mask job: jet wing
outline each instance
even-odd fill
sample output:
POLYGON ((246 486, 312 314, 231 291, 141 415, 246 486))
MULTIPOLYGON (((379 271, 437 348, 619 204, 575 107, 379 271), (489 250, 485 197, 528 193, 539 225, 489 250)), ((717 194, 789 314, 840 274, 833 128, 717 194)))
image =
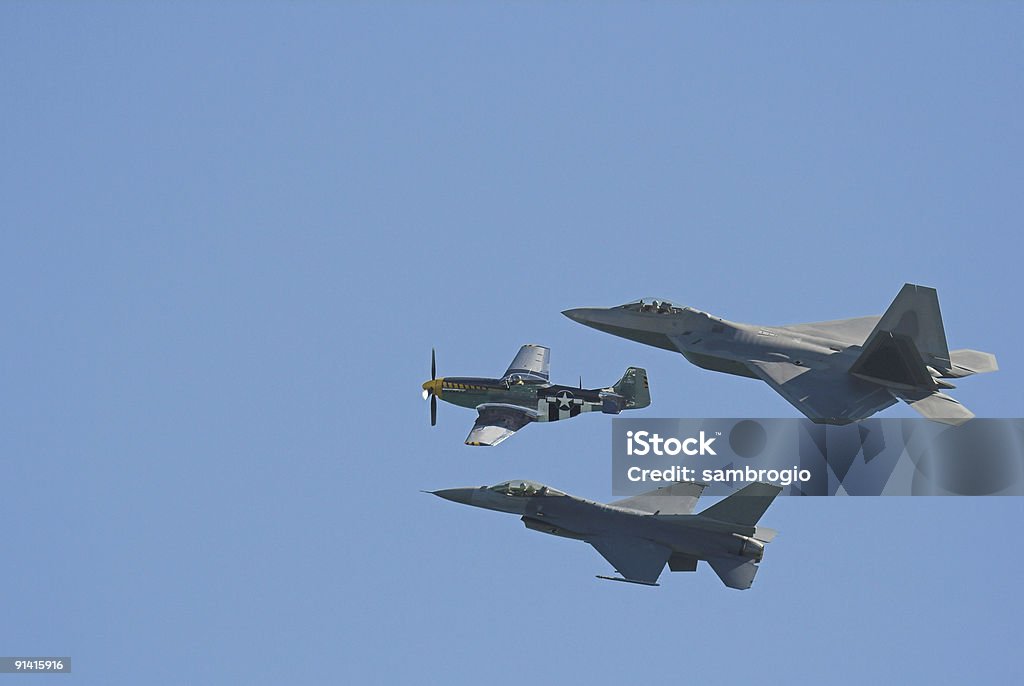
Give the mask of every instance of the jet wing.
POLYGON ((883 387, 851 376, 845 369, 822 367, 814 368, 782 361, 764 361, 752 360, 747 362, 749 369, 762 379, 807 417, 816 422, 843 424, 864 419, 896 402, 895 398, 883 387))
POLYGON ((493 446, 499 444, 524 426, 537 419, 537 412, 513 405, 494 403, 477 405, 478 417, 473 427, 465 441, 466 445, 483 446, 493 446))
POLYGON ((693 482, 681 482, 625 499, 614 501, 608 504, 616 507, 648 513, 668 514, 678 514, 683 515, 692 513, 705 485, 693 482))
POLYGON ((651 585, 655 585, 672 551, 667 547, 639 538, 601 536, 586 539, 615 569, 623 578, 622 580, 651 585))
POLYGON ((949 395, 939 392, 920 391, 916 390, 905 391, 889 389, 892 394, 901 399, 927 419, 955 426, 962 424, 974 417, 973 413, 949 395))
POLYGON ((504 374, 503 379, 507 379, 513 375, 518 375, 544 381, 549 381, 549 360, 550 352, 547 347, 532 344, 522 345, 519 352, 513 360, 504 374))
POLYGON ((741 558, 726 558, 712 558, 707 561, 727 587, 743 590, 749 589, 759 568, 754 561, 741 558))
POLYGON ((858 345, 863 344, 874 329, 880 319, 879 315, 863 317, 788 325, 777 328, 792 332, 837 340, 847 345, 858 345))

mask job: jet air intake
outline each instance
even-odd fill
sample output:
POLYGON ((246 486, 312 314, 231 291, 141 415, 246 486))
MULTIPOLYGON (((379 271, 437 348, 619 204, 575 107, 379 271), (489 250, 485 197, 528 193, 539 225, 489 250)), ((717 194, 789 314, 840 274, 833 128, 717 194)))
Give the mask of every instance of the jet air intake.
POLYGON ((522 520, 525 526, 529 529, 549 534, 572 539, 583 540, 583 537, 579 534, 553 525, 547 522, 524 516, 523 515, 522 520))

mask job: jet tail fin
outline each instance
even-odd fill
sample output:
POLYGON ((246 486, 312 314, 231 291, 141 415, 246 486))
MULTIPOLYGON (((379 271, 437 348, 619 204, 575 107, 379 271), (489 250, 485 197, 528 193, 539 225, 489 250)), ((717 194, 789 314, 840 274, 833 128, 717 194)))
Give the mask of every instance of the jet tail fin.
POLYGON ((781 487, 771 484, 757 482, 749 485, 702 511, 699 515, 724 522, 754 527, 778 494, 782 491, 781 487))
POLYGON ((910 403, 913 408, 929 419, 954 420, 947 423, 961 423, 974 416, 949 397, 935 391, 939 388, 953 388, 951 384, 936 382, 935 378, 958 378, 999 369, 995 356, 989 353, 966 349, 949 351, 946 340, 935 289, 906 283, 867 339, 860 354, 848 370, 853 376, 885 386, 894 395, 910 403))
POLYGON ((950 354, 948 349, 937 296, 937 291, 933 288, 906 283, 879 321, 865 342, 865 350, 869 347, 875 337, 884 333, 892 337, 909 339, 913 343, 925 364, 936 369, 950 369, 950 354))
POLYGON ((611 388, 615 393, 626 398, 628 409, 637 409, 649 406, 651 402, 648 380, 646 370, 642 368, 629 367, 621 379, 611 388))
POLYGON ((872 334, 859 355, 849 369, 849 373, 856 377, 891 388, 908 389, 934 387, 932 376, 919 349, 911 337, 884 330, 879 330, 872 334))

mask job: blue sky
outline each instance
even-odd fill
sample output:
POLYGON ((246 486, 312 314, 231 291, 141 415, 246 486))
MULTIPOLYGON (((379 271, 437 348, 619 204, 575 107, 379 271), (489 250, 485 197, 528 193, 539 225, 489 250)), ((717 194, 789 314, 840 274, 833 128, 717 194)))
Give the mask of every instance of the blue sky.
MULTIPOLYGON (((654 404, 642 416, 795 416, 763 383, 699 371, 676 356, 582 328, 558 314, 566 307, 615 304, 653 294, 742 321, 784 324, 882 312, 906 280, 938 288, 949 343, 996 352, 1001 371, 961 382, 956 397, 980 416, 1021 417, 1020 233, 1023 166, 1021 4, 598 3, 7 3, 0 6, 0 100, 2 104, 0 400, 4 543, 0 653, 72 655, 75 683, 361 682, 682 679, 701 681, 818 679, 833 682, 1018 679, 1020 527, 1022 499, 781 499, 763 520, 780 531, 750 592, 727 591, 711 573, 665 575, 658 590, 599 582, 608 565, 587 546, 529 532, 513 517, 464 508, 418 491, 529 477, 596 500, 610 498, 610 418, 597 416, 527 430, 493 451, 462 446, 473 413, 443 404, 434 430, 419 394, 434 346, 441 374, 499 374, 525 341, 549 345, 556 380, 609 384, 631 363, 649 369, 654 404)), ((883 416, 913 416, 897 406, 883 416)))

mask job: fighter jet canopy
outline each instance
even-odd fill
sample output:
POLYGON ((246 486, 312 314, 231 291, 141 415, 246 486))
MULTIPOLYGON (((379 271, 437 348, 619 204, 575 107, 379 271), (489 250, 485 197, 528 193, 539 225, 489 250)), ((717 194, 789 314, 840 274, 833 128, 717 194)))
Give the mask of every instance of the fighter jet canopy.
POLYGON ((565 495, 564 493, 540 483, 524 480, 508 481, 489 487, 489 490, 506 495, 518 497, 532 497, 546 495, 565 495))
POLYGON ((676 306, 666 299, 658 298, 648 297, 619 306, 612 309, 618 309, 630 311, 645 312, 667 314, 673 314, 682 312, 684 308, 676 306))

